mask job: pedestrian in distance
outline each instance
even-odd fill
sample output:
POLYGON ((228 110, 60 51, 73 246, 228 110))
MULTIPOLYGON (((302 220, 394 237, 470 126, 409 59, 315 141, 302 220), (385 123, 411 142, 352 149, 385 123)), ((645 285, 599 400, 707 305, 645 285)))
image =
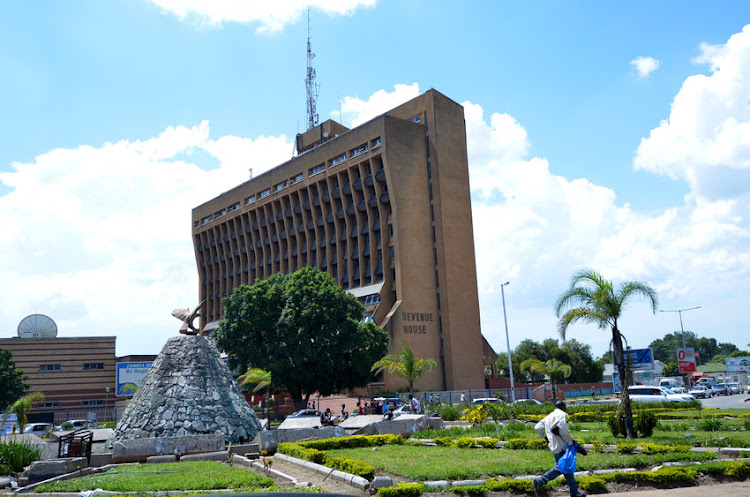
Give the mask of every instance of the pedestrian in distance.
POLYGON ((421 405, 419 401, 411 394, 409 394, 410 408, 411 412, 414 414, 420 414, 421 412, 421 405))
MULTIPOLYGON (((555 409, 548 415, 537 423, 534 428, 539 435, 546 440, 555 460, 555 467, 551 469, 541 476, 533 479, 534 495, 540 497, 542 487, 562 474, 565 478, 569 487, 570 497, 586 497, 585 493, 580 493, 573 473, 563 473, 557 469, 557 464, 560 458, 565 454, 569 444, 576 444, 568 429, 566 406, 562 400, 556 400, 554 404, 555 409)), ((576 449, 583 455, 587 455, 584 448, 576 445, 576 449)))

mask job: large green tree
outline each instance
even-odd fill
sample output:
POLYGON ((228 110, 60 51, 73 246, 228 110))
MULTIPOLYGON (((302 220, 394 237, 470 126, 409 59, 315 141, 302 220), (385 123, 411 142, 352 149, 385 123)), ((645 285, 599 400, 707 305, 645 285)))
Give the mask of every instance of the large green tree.
MULTIPOLYGON (((567 340, 559 344, 557 340, 549 338, 540 343, 529 339, 523 340, 512 353, 513 369, 514 377, 518 382, 539 383, 545 381, 544 375, 529 369, 522 371, 520 367, 521 363, 529 359, 537 359, 543 362, 555 359, 572 366, 572 374, 567 378, 567 382, 573 383, 590 382, 597 382, 602 380, 604 366, 600 361, 596 361, 591 354, 590 346, 573 339, 567 340)), ((507 354, 502 352, 498 357, 496 364, 501 376, 509 377, 507 354)))
POLYGON ((379 360, 372 365, 371 370, 377 374, 383 371, 399 376, 407 381, 410 393, 414 392, 413 386, 415 381, 425 373, 432 370, 436 365, 436 360, 429 358, 420 358, 416 356, 410 346, 406 341, 402 341, 402 350, 400 354, 394 354, 388 355, 379 360))
POLYGON ((370 322, 362 323, 363 307, 354 296, 345 292, 328 273, 308 266, 288 275, 276 274, 251 286, 243 285, 236 288, 231 295, 223 299, 224 315, 214 336, 218 347, 227 354, 229 368, 244 371, 251 367, 261 368, 271 373, 274 385, 283 386, 289 392, 298 407, 306 405, 311 394, 329 395, 365 385, 373 378, 369 368, 387 352, 388 337, 385 331, 370 322))
POLYGON ((623 312, 632 298, 640 296, 648 302, 655 314, 658 307, 658 295, 649 285, 639 282, 630 282, 622 283, 617 290, 610 281, 604 279, 598 272, 588 269, 576 271, 572 278, 569 288, 559 297, 555 305, 555 311, 559 321, 558 329, 563 340, 570 325, 577 322, 596 324, 600 329, 610 328, 612 335, 612 345, 622 386, 622 408, 624 412, 627 438, 635 438, 632 414, 628 391, 630 381, 625 360, 622 336, 618 326, 618 322, 623 312))
POLYGON ((5 349, 0 349, 0 386, 0 411, 3 411, 10 405, 20 398, 29 389, 29 385, 25 382, 28 378, 21 369, 17 368, 12 359, 12 353, 5 349))
POLYGON ((739 350, 737 346, 731 343, 717 342, 715 338, 699 337, 693 332, 689 331, 675 331, 677 332, 667 334, 662 338, 654 340, 649 345, 653 352, 654 358, 663 362, 672 362, 676 360, 678 349, 685 348, 693 348, 698 355, 698 362, 702 364, 709 362, 722 362, 722 356, 727 356, 739 350))

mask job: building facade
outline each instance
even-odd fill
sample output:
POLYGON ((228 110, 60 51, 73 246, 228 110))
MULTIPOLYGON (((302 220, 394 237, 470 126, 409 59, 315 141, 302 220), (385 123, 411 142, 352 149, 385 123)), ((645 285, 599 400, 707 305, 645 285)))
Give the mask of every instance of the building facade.
POLYGON ((88 413, 98 413, 97 420, 108 420, 115 405, 116 398, 114 389, 116 372, 115 344, 116 338, 112 337, 30 338, 17 337, 0 339, 0 348, 11 351, 13 363, 28 376, 29 392, 39 391, 45 394, 45 400, 35 405, 31 413, 35 415, 48 414, 58 424, 67 419, 87 418, 88 413))
MULTIPOLYGON (((367 315, 390 333, 390 353, 399 353, 404 339, 419 357, 435 359, 439 367, 418 380, 416 387, 423 390, 484 388, 483 340, 480 328, 464 114, 462 106, 432 89, 416 98, 352 130, 329 120, 297 137, 298 156, 192 209, 193 238, 199 277, 199 298, 206 301, 205 323, 208 330, 215 328, 222 316, 221 298, 230 295, 234 288, 277 273, 290 273, 306 265, 330 272, 341 287, 356 295, 365 306, 367 315)), ((386 378, 388 388, 401 386, 386 378)))

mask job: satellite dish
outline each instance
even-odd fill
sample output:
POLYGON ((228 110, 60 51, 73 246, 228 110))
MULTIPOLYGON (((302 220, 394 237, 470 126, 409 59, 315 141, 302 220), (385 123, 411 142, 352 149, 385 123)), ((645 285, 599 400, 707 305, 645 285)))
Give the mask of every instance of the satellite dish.
POLYGON ((57 334, 57 325, 52 319, 45 315, 39 314, 33 314, 24 318, 18 325, 18 336, 21 338, 55 338, 57 334))

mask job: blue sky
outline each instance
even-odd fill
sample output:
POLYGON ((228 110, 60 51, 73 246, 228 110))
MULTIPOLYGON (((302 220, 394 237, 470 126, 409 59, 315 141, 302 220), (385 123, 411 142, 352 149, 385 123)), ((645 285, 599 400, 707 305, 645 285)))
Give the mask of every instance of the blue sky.
MULTIPOLYGON (((311 7, 313 47, 320 91, 318 114, 353 125, 433 87, 466 107, 483 332, 497 350, 505 349, 499 282, 512 280, 506 292, 511 343, 557 336, 552 305, 575 269, 591 266, 616 281, 637 280, 651 283, 660 293, 663 310, 703 306, 684 315, 686 329, 744 346, 750 339, 742 316, 748 303, 750 144, 750 32, 743 24, 750 12, 748 2, 445 2, 356 0, 281 2, 159 0, 36 2, 5 1, 0 24, 0 216, 4 221, 0 268, 0 336, 14 336, 17 324, 27 313, 45 313, 57 320, 62 336, 118 335, 117 354, 157 353, 179 324, 168 315, 173 308, 196 305, 197 285, 190 235, 190 209, 243 180, 251 166, 256 175, 291 156, 293 135, 305 126, 306 11, 311 7)), ((680 327, 676 314, 651 314, 637 301, 628 311, 623 328, 631 345, 641 346, 680 327)), ((570 336, 591 344, 598 355, 608 347, 607 334, 580 326, 570 336)))

